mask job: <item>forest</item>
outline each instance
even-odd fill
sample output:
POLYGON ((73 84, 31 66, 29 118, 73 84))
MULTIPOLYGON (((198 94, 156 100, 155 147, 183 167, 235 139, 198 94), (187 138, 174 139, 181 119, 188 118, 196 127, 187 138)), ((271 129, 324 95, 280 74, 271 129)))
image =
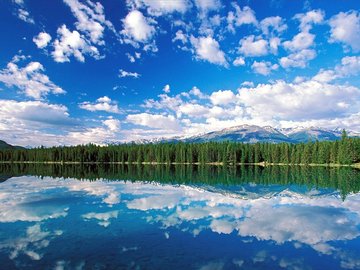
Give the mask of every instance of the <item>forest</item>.
POLYGON ((140 144, 123 144, 103 146, 92 144, 73 146, 41 147, 29 149, 4 150, 0 151, 0 162, 41 162, 96 163, 114 163, 139 164, 146 163, 169 164, 216 164, 229 165, 262 163, 263 164, 287 164, 300 165, 323 164, 341 164, 348 165, 355 164, 360 162, 360 138, 349 138, 344 130, 341 140, 335 141, 319 141, 296 144, 284 143, 277 144, 271 143, 261 143, 249 144, 233 142, 221 142, 187 143, 180 142, 174 143, 140 144))
POLYGON ((202 166, 192 165, 174 165, 166 166, 162 165, 122 164, 111 164, 107 163, 93 164, 58 164, 18 163, 12 164, 4 163, 0 164, 0 183, 12 177, 26 176, 31 175, 40 177, 69 178, 77 179, 83 181, 121 181, 118 179, 123 179, 126 181, 156 182, 157 183, 177 185, 187 185, 232 186, 241 184, 275 185, 281 186, 286 185, 292 185, 305 186, 310 190, 313 188, 335 189, 340 190, 343 199, 350 193, 356 193, 360 191, 360 170, 354 169, 350 167, 333 167, 329 168, 322 166, 268 166, 264 167, 260 166, 216 166, 206 165, 202 166))

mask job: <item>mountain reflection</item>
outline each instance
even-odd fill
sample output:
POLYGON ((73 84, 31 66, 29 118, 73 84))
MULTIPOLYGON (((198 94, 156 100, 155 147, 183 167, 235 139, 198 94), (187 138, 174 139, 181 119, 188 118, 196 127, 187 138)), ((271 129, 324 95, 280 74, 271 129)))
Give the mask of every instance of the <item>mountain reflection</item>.
MULTIPOLYGON (((308 177, 302 182, 290 171, 272 178, 274 171, 261 168, 245 168, 233 171, 212 168, 209 173, 200 168, 192 168, 191 175, 182 169, 177 172, 164 168, 155 173, 163 174, 163 178, 155 182, 144 168, 135 177, 130 177, 131 167, 124 168, 120 171, 109 166, 103 179, 96 181, 84 181, 87 174, 94 173, 93 179, 101 178, 99 174, 90 171, 82 172, 82 182, 78 180, 80 172, 76 166, 68 167, 66 177, 53 177, 58 167, 52 166, 50 171, 33 171, 36 167, 29 168, 25 171, 8 167, 3 172, 11 177, 0 184, 0 261, 7 269, 48 266, 54 268, 62 265, 64 269, 81 268, 93 268, 94 264, 84 258, 94 251, 94 245, 107 247, 109 241, 116 246, 118 254, 125 253, 130 257, 113 258, 115 265, 131 266, 141 268, 151 263, 153 268, 162 268, 154 262, 142 262, 143 258, 150 256, 148 252, 164 252, 163 256, 174 256, 170 251, 178 250, 178 237, 191 246, 204 242, 202 254, 203 262, 196 258, 190 268, 213 267, 217 269, 234 269, 238 267, 279 268, 297 269, 316 268, 312 263, 314 256, 320 256, 326 265, 331 265, 336 269, 344 268, 355 269, 360 267, 360 257, 358 253, 360 230, 360 194, 356 193, 358 185, 355 179, 341 178, 345 175, 357 175, 358 171, 324 170, 314 169, 304 172, 299 169, 298 173, 308 177), (242 252, 229 258, 222 254, 221 248, 225 250, 250 249, 249 253, 242 252), (337 188, 347 186, 346 198, 344 201, 344 191, 337 188), (212 253, 211 246, 224 245, 212 253), (75 260, 71 254, 82 248, 75 260), (323 177, 328 177, 330 185, 326 186, 323 177), (33 174, 39 176, 19 176, 23 174, 33 174), (229 245, 233 241, 238 241, 236 246, 229 245), (124 180, 108 181, 117 177, 124 180), (153 243, 153 250, 146 247, 153 243), (179 172, 185 172, 180 179, 179 172), (164 251, 163 245, 170 250, 164 251), (217 176, 222 181, 215 181, 217 176)), ((195 255, 186 250, 181 250, 185 260, 195 255)), ((100 251, 96 258, 100 261, 109 255, 100 251)))

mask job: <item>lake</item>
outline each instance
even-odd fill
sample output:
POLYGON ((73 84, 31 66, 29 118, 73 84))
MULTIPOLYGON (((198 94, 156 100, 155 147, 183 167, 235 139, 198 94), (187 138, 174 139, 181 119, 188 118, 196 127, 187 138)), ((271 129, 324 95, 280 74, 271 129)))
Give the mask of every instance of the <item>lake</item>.
POLYGON ((252 166, 245 167, 151 166, 103 165, 67 165, 1 164, 0 173, 0 269, 244 269, 360 269, 360 171, 348 168, 304 167, 274 166, 265 168, 252 166))

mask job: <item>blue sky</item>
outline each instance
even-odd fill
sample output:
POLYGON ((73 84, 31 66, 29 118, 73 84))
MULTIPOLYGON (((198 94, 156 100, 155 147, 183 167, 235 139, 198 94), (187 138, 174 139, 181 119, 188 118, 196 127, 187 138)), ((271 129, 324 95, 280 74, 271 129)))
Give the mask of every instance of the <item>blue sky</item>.
POLYGON ((0 44, 0 138, 18 145, 48 145, 115 142, 176 135, 185 136, 243 124, 268 125, 279 128, 317 126, 327 128, 344 128, 360 132, 360 3, 356 0, 309 1, 291 0, 266 1, 262 0, 232 1, 216 0, 126 0, 86 1, 72 0, 34 1, 28 0, 0 1, 0 25, 3 38, 0 44))

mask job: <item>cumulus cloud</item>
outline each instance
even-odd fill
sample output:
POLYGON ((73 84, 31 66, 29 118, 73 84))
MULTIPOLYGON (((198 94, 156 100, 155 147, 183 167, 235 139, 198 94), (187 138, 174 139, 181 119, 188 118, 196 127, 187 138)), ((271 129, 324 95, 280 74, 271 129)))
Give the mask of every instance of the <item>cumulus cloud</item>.
POLYGON ((259 61, 254 61, 251 67, 254 72, 265 76, 269 75, 271 72, 271 71, 279 69, 277 64, 272 64, 271 62, 267 61, 263 61, 257 62, 259 61))
POLYGON ((196 6, 204 16, 207 12, 214 10, 215 10, 221 7, 221 3, 220 0, 195 0, 195 4, 196 6))
POLYGON ((168 84, 164 86, 163 91, 166 93, 170 93, 170 85, 168 84))
POLYGON ((206 107, 202 105, 189 103, 185 103, 185 104, 180 105, 177 111, 178 116, 180 116, 183 114, 192 117, 205 117, 209 112, 209 108, 206 107))
POLYGON ((314 44, 315 35, 312 34, 308 32, 301 32, 299 33, 293 37, 293 39, 289 41, 285 41, 283 44, 285 48, 291 51, 297 51, 309 48, 310 47, 314 44))
POLYGON ((43 230, 40 223, 35 223, 37 224, 27 227, 25 236, 24 234, 10 241, 4 243, 1 248, 7 251, 11 251, 9 255, 9 259, 15 259, 20 256, 25 256, 29 257, 29 259, 37 261, 42 259, 44 254, 40 251, 45 248, 49 245, 51 240, 62 234, 62 231, 58 230, 54 231, 43 230))
POLYGON ((324 11, 319 9, 317 10, 312 10, 305 13, 297 14, 293 17, 298 20, 299 20, 300 24, 299 27, 302 32, 307 32, 311 29, 314 24, 319 24, 323 23, 325 15, 324 11))
POLYGON ((37 47, 41 49, 46 47, 49 43, 51 41, 51 37, 48 33, 44 32, 40 32, 38 35, 33 38, 33 42, 35 43, 37 47))
POLYGON ((63 63, 64 62, 69 62, 71 56, 74 56, 77 60, 81 62, 85 62, 85 55, 89 55, 96 59, 100 59, 100 54, 97 48, 91 44, 88 40, 77 31, 76 30, 72 31, 69 30, 66 25, 63 25, 57 29, 58 38, 53 42, 54 50, 52 53, 53 59, 57 62, 63 63))
POLYGON ((230 103, 234 102, 235 96, 235 94, 230 90, 218 90, 220 91, 213 92, 210 96, 210 101, 215 105, 226 105, 230 103))
POLYGON ((285 22, 284 23, 284 19, 279 16, 274 16, 272 17, 268 17, 264 19, 260 22, 260 27, 264 35, 268 36, 270 35, 271 36, 280 34, 286 30, 287 30, 287 26, 285 22))
POLYGON ((35 146, 46 145, 44 146, 61 145, 71 145, 92 143, 103 144, 115 140, 119 140, 120 121, 116 119, 110 118, 104 119, 100 121, 94 121, 89 124, 85 122, 81 122, 77 119, 71 117, 66 106, 57 104, 51 104, 39 101, 25 101, 21 102, 13 100, 0 100, 0 133, 3 134, 2 139, 11 143, 18 145, 29 146, 27 145, 35 146))
POLYGON ((61 63, 66 62, 70 62, 70 57, 73 56, 80 62, 85 62, 85 56, 90 56, 96 59, 102 58, 98 49, 97 46, 105 46, 104 35, 105 30, 108 29, 116 35, 116 32, 112 23, 105 18, 104 9, 102 5, 99 2, 95 3, 88 1, 81 2, 77 0, 64 0, 65 4, 69 6, 73 14, 77 21, 75 23, 76 30, 72 31, 64 24, 57 29, 57 37, 53 43, 54 50, 52 54, 54 60, 61 63))
POLYGON ((115 32, 113 25, 110 21, 106 20, 103 6, 98 2, 94 3, 90 1, 80 2, 77 0, 63 0, 70 8, 77 21, 75 24, 77 30, 85 34, 88 39, 94 44, 100 45, 104 45, 105 41, 103 40, 103 36, 105 28, 107 28, 114 32, 115 32))
POLYGON ((41 99, 45 97, 49 94, 64 94, 65 92, 63 89, 52 82, 47 75, 44 74, 45 69, 41 63, 37 62, 31 62, 23 67, 19 67, 18 62, 24 57, 14 57, 11 62, 8 63, 6 68, 0 70, 0 82, 4 83, 8 87, 13 87, 23 93, 27 96, 36 99, 41 99))
POLYGON ((280 65, 285 68, 296 67, 303 68, 307 66, 308 62, 314 59, 317 55, 315 50, 309 48, 315 45, 315 35, 309 32, 315 24, 319 24, 323 23, 325 15, 322 10, 311 10, 306 13, 302 13, 296 15, 293 17, 299 21, 299 26, 300 32, 297 34, 290 40, 283 42, 284 48, 291 52, 288 56, 285 56, 280 59, 280 65))
POLYGON ((235 33, 235 29, 236 27, 240 27, 242 25, 253 25, 257 26, 258 22, 256 18, 255 13, 249 6, 244 6, 243 9, 237 4, 233 1, 232 5, 235 10, 235 12, 232 11, 228 12, 227 19, 228 26, 227 27, 229 31, 235 33))
POLYGON ((245 61, 244 57, 240 56, 238 57, 233 61, 233 65, 236 66, 243 66, 245 65, 245 61))
POLYGON ((323 69, 318 72, 312 79, 318 81, 323 82, 330 82, 336 79, 343 78, 351 76, 354 76, 360 73, 360 57, 358 56, 346 56, 341 59, 341 64, 336 65, 334 69, 329 69, 327 70, 323 69))
MULTIPOLYGON (((233 195, 184 186, 179 187, 151 185, 136 185, 127 187, 127 191, 137 194, 136 198, 127 202, 128 208, 142 210, 149 215, 148 223, 160 223, 163 228, 173 227, 178 228, 188 227, 188 223, 192 225, 188 231, 196 236, 203 230, 209 229, 216 233, 230 234, 236 232, 243 237, 253 237, 261 240, 274 241, 278 244, 283 244, 287 242, 294 242, 298 245, 305 244, 321 254, 337 256, 342 252, 332 246, 332 241, 343 241, 356 239, 360 234, 357 228, 358 222, 350 216, 359 216, 359 207, 354 207, 359 200, 358 196, 350 197, 345 204, 336 196, 311 196, 311 192, 304 194, 286 190, 274 195, 268 190, 257 189, 256 194, 244 188, 239 199, 239 194, 233 195), (170 209, 175 211, 163 211, 153 219, 153 210, 168 210, 170 209), (274 215, 284 218, 273 220, 274 215), (298 224, 305 224, 306 228, 298 224), (345 234, 343 228, 347 228, 345 234), (335 220, 339 222, 330 222, 335 220)), ((257 262, 264 261, 267 255, 266 251, 259 251, 253 260, 257 262)), ((280 265, 289 265, 283 259, 280 265)))
POLYGON ((184 44, 187 43, 188 39, 188 37, 182 30, 178 30, 175 34, 175 36, 172 40, 172 42, 180 41, 180 42, 184 44))
POLYGON ((126 117, 126 121, 133 124, 147 127, 157 129, 178 130, 180 129, 179 123, 177 121, 175 117, 170 115, 166 116, 157 114, 141 113, 139 114, 130 114, 126 117))
POLYGON ((109 97, 105 96, 98 98, 95 103, 87 102, 88 101, 79 104, 79 107, 86 110, 94 112, 95 111, 103 111, 111 113, 121 113, 121 111, 118 106, 116 102, 111 100, 109 97))
POLYGON ((141 75, 140 74, 136 72, 132 72, 126 71, 122 69, 120 69, 119 72, 119 77, 121 78, 130 77, 135 78, 139 78, 141 75))
POLYGON ((305 49, 300 51, 290 54, 288 56, 280 58, 280 65, 284 68, 296 67, 305 68, 310 60, 313 60, 316 56, 316 51, 312 49, 305 49))
MULTIPOLYGON (((50 125, 53 126, 57 126, 61 125, 64 126, 73 125, 77 122, 74 119, 70 118, 67 107, 62 105, 54 104, 50 104, 40 101, 23 101, 21 102, 13 100, 0 100, 0 115, 2 120, 0 121, 4 126, 8 125, 9 129, 17 125, 20 127, 25 125, 26 126, 30 126, 36 123, 41 124, 46 126, 50 125)), ((35 125, 34 128, 39 127, 35 125)))
POLYGON ((142 107, 155 109, 162 110, 169 110, 174 111, 178 109, 179 105, 181 105, 183 102, 180 96, 178 95, 177 95, 174 97, 172 97, 166 94, 160 94, 159 96, 158 94, 159 100, 150 99, 146 100, 145 99, 145 104, 141 105, 144 106, 142 107))
POLYGON ((260 37, 255 37, 254 35, 250 35, 240 40, 240 46, 238 50, 241 53, 246 56, 264 56, 268 54, 268 42, 260 37))
POLYGON ((120 126, 120 121, 117 119, 110 118, 108 119, 103 121, 103 124, 107 127, 108 127, 110 131, 115 132, 120 130, 121 124, 120 126))
POLYGON ((344 44, 345 48, 348 47, 352 48, 353 51, 356 52, 360 51, 360 15, 359 11, 352 10, 347 12, 341 12, 334 16, 329 20, 329 24, 331 28, 330 42, 339 42, 344 44))
POLYGON ((33 24, 35 23, 34 19, 31 17, 29 12, 26 8, 25 4, 23 0, 14 0, 11 2, 13 2, 16 8, 16 13, 17 17, 23 21, 28 23, 33 24))
POLYGON ((248 108, 253 117, 260 116, 264 118, 273 118, 283 120, 306 120, 326 118, 328 119, 337 116, 345 116, 355 112, 360 100, 360 92, 358 88, 346 85, 333 85, 325 83, 321 83, 313 80, 309 80, 297 84, 278 81, 272 84, 260 84, 253 88, 239 88, 239 101, 248 108))
POLYGON ((152 15, 157 16, 159 16, 175 12, 184 13, 187 11, 190 6, 190 5, 189 1, 185 0, 160 1, 146 0, 141 0, 137 1, 133 1, 135 2, 133 4, 137 7, 135 8, 147 7, 147 12, 152 15))
POLYGON ((211 36, 195 38, 196 37, 191 36, 191 43, 193 46, 195 50, 196 56, 198 59, 205 60, 211 63, 226 66, 228 65, 225 55, 225 54, 220 48, 220 46, 218 42, 213 38, 211 36))
POLYGON ((100 226, 107 227, 111 224, 111 219, 115 219, 118 218, 119 211, 115 210, 116 211, 102 212, 103 213, 92 212, 82 215, 82 216, 85 220, 89 220, 93 219, 98 220, 98 223, 100 226))
MULTIPOLYGON (((97 125, 92 127, 88 127, 74 131, 71 130, 59 138, 58 139, 62 144, 69 145, 73 145, 93 143, 102 145, 114 142, 120 141, 117 135, 120 129, 120 121, 116 119, 107 119, 102 121, 101 120, 101 125, 97 125)), ((117 198, 113 198, 111 194, 110 197, 104 202, 111 204, 113 204, 112 200, 114 199, 115 201, 119 200, 117 198)))
POLYGON ((138 10, 133 10, 128 13, 126 17, 122 20, 124 29, 120 32, 124 37, 124 42, 129 43, 137 47, 139 42, 142 43, 148 43, 152 39, 156 32, 154 27, 155 21, 151 19, 144 16, 143 13, 138 10))

